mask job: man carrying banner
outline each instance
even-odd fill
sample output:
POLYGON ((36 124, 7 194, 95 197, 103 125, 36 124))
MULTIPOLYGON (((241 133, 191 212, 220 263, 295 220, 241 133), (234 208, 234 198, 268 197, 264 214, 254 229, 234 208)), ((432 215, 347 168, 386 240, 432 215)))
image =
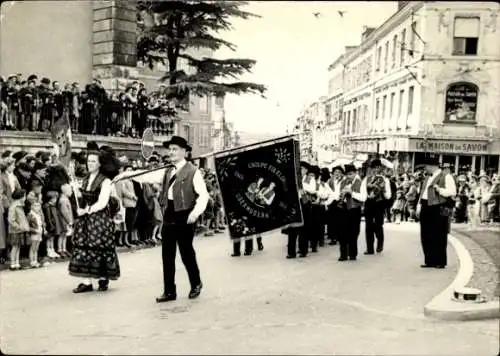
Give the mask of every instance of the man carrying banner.
POLYGON ((366 200, 367 195, 366 188, 366 180, 361 180, 357 174, 356 166, 350 164, 345 166, 345 172, 346 176, 342 181, 340 188, 340 199, 343 203, 342 221, 340 222, 341 232, 339 235, 340 249, 340 256, 338 261, 345 261, 349 258, 351 260, 356 260, 358 252, 357 242, 360 231, 361 217, 361 206, 366 200))

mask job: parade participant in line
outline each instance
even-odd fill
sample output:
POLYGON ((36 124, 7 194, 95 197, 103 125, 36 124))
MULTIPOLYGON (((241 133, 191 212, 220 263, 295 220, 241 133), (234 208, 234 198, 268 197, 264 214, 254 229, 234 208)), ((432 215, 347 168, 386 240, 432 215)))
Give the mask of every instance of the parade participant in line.
POLYGON ((305 191, 313 191, 312 183, 308 177, 308 171, 311 167, 307 162, 301 161, 300 166, 301 179, 299 192, 302 212, 303 211, 304 225, 300 227, 290 227, 283 230, 283 233, 288 235, 287 254, 286 258, 291 259, 296 258, 297 250, 297 239, 298 241, 298 252, 300 257, 306 257, 308 252, 308 239, 307 232, 305 228, 309 220, 310 216, 309 207, 310 209, 310 202, 308 193, 305 191))
POLYGON ((317 166, 312 166, 308 173, 309 178, 314 181, 313 189, 310 193, 311 195, 311 207, 310 224, 308 229, 309 240, 311 252, 315 253, 318 252, 318 247, 321 237, 324 237, 323 218, 324 218, 323 211, 324 207, 322 203, 322 198, 329 195, 324 191, 324 187, 320 185, 320 168, 317 166))
POLYGON ((344 178, 344 169, 340 166, 336 166, 332 168, 333 175, 328 182, 329 187, 333 191, 334 195, 334 200, 330 205, 328 209, 328 215, 327 220, 328 228, 328 236, 330 240, 330 245, 335 245, 340 238, 339 234, 341 231, 337 228, 343 220, 343 216, 342 215, 344 211, 343 207, 343 203, 340 199, 340 189, 341 183, 344 178))
POLYGON ((361 180, 354 165, 345 165, 345 172, 346 176, 342 181, 340 188, 340 198, 343 202, 343 220, 339 222, 341 227, 340 240, 340 254, 339 261, 346 261, 348 257, 351 260, 356 260, 358 252, 357 242, 360 231, 361 217, 361 208, 367 197, 366 184, 366 180, 361 180))
POLYGON ((93 291, 92 278, 99 279, 98 291, 107 291, 110 280, 117 280, 120 276, 120 269, 119 262, 115 247, 113 212, 116 208, 116 198, 111 198, 112 189, 111 180, 118 174, 119 163, 113 152, 101 150, 89 152, 87 158, 88 175, 83 179, 81 192, 82 202, 77 211, 78 218, 74 224, 73 249, 68 271, 72 276, 84 278, 80 284, 72 291, 76 293, 93 291))
POLYGON ((190 300, 196 298, 201 294, 202 284, 193 244, 195 223, 206 208, 209 197, 205 183, 199 170, 191 163, 186 161, 186 154, 191 148, 183 137, 173 136, 170 141, 165 142, 164 146, 169 150, 169 156, 173 166, 168 168, 164 174, 160 204, 164 210, 164 218, 162 230, 162 248, 164 291, 162 295, 155 300, 159 303, 175 300, 177 296, 175 281, 175 262, 177 246, 178 245, 182 260, 187 270, 191 286, 189 296, 190 300))
POLYGON ((386 203, 392 196, 391 192, 390 181, 383 174, 381 160, 377 158, 371 162, 370 166, 371 170, 370 174, 364 178, 367 189, 367 197, 364 210, 365 220, 366 250, 364 254, 367 255, 374 255, 374 245, 375 239, 377 240, 376 253, 382 253, 384 246, 384 232, 383 228, 386 203))
POLYGON ((447 253, 446 255, 449 218, 453 210, 454 201, 457 191, 454 178, 439 168, 439 160, 437 155, 431 155, 425 158, 426 169, 428 174, 424 181, 417 208, 420 219, 420 230, 421 242, 424 255, 424 264, 420 266, 423 268, 444 268, 447 264, 447 253))

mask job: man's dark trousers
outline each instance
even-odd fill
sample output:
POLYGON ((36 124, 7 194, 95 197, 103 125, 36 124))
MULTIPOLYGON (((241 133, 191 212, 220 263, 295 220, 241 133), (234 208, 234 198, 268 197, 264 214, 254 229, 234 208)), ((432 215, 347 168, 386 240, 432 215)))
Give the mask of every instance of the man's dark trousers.
POLYGON ((187 219, 191 210, 175 212, 173 208, 173 201, 168 201, 167 208, 164 214, 164 219, 162 231, 162 250, 164 289, 165 294, 176 293, 175 276, 175 264, 177 245, 178 245, 182 261, 186 268, 190 282, 191 288, 198 286, 201 282, 199 269, 197 264, 196 255, 194 250, 193 243, 195 228, 194 224, 187 224, 187 219))

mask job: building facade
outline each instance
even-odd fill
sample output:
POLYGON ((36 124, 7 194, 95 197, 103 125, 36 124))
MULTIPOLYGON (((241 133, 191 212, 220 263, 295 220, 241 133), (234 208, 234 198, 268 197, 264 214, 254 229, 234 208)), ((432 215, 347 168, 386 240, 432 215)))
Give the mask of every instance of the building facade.
POLYGON ((399 168, 410 169, 419 163, 426 152, 438 153, 442 162, 450 163, 456 171, 471 168, 478 174, 481 169, 497 172, 499 168, 500 142, 500 81, 500 46, 491 44, 500 44, 500 4, 492 2, 435 2, 411 1, 401 5, 398 11, 378 28, 363 35, 360 46, 347 52, 331 70, 343 70, 342 153, 391 153, 399 168))
MULTIPOLYGON (((24 77, 35 74, 65 83, 79 82, 81 87, 91 82, 92 78, 99 78, 108 91, 121 91, 134 80, 141 80, 149 91, 156 89, 167 68, 159 64, 153 71, 137 63, 136 51, 137 35, 137 13, 134 1, 126 0, 108 0, 49 1, 12 1, 1 6, 0 52, 0 73, 5 76, 21 72, 24 77)), ((213 150, 214 125, 216 120, 212 115, 221 115, 214 109, 216 98, 192 96, 189 100, 189 110, 180 113, 181 120, 176 124, 175 133, 185 136, 193 146, 193 155, 200 155, 213 150)), ((178 66, 189 71, 187 61, 180 59, 178 66)), ((198 50, 192 55, 211 56, 211 51, 202 52, 198 50)))

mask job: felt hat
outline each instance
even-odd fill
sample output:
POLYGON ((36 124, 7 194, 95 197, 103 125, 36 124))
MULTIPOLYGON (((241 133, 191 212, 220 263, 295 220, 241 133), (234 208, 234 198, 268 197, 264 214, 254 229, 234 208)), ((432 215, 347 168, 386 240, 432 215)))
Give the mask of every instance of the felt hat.
POLYGON ((350 164, 348 164, 344 166, 345 171, 345 175, 346 174, 353 172, 357 172, 357 170, 355 166, 356 165, 350 164))
POLYGON ((31 172, 32 170, 31 166, 30 166, 25 162, 21 162, 17 165, 17 169, 20 170, 27 172, 31 172))
POLYGON ((337 166, 333 166, 331 170, 333 172, 337 170, 341 171, 344 175, 345 173, 345 167, 343 167, 340 165, 335 165, 337 166))
POLYGON ((373 159, 370 163, 370 168, 376 168, 381 167, 383 166, 381 160, 378 158, 373 159))
POLYGON ((45 77, 41 79, 41 83, 44 84, 49 85, 51 83, 50 79, 49 79, 45 77))
POLYGON ((305 161, 300 161, 300 165, 301 169, 303 167, 307 169, 308 171, 311 166, 310 164, 305 161))
POLYGON ((309 170, 308 168, 308 173, 314 174, 317 177, 321 176, 320 175, 320 168, 318 166, 314 165, 312 166, 310 166, 309 170))
POLYGON ((29 81, 35 81, 39 78, 34 74, 31 74, 27 79, 29 81))
POLYGON ((5 151, 1 154, 1 158, 7 158, 11 156, 12 152, 13 151, 7 150, 5 151))
POLYGON ((180 136, 172 136, 170 140, 163 142, 163 146, 168 149, 170 145, 175 145, 186 150, 188 152, 192 150, 186 139, 180 136))
POLYGON ((87 150, 92 151, 98 151, 99 149, 99 148, 98 144, 94 141, 89 141, 86 146, 87 150))
POLYGON ((15 162, 18 162, 23 159, 27 154, 28 156, 28 152, 24 151, 19 151, 15 153, 11 156, 17 161, 15 162))

